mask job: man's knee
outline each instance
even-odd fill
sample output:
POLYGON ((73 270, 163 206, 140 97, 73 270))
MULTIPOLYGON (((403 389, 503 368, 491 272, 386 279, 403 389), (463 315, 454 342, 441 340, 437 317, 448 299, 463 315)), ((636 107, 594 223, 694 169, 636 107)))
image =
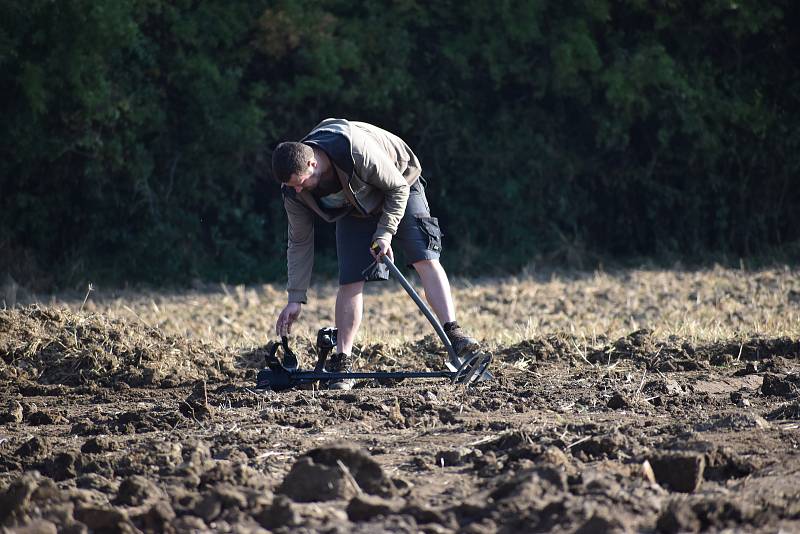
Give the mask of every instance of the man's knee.
POLYGON ((424 259, 419 261, 412 263, 412 266, 419 272, 423 270, 428 270, 436 268, 439 264, 439 259, 424 259))
POLYGON ((338 290, 340 295, 354 296, 363 292, 364 281, 359 281, 353 283, 340 285, 338 290))

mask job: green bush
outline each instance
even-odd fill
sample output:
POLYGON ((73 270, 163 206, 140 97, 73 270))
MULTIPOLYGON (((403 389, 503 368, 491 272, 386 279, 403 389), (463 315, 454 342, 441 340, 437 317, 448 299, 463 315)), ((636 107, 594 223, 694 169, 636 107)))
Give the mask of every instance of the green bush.
MULTIPOLYGON (((43 287, 74 284, 81 281, 185 283, 191 279, 246 281, 282 279, 284 275, 285 221, 277 186, 269 181, 270 150, 279 140, 299 138, 323 117, 336 116, 372 122, 402 135, 421 157, 432 207, 444 224, 448 267, 458 273, 514 271, 533 261, 586 267, 597 260, 651 257, 699 261, 723 255, 738 257, 799 248, 800 132, 800 37, 792 31, 800 8, 790 1, 698 2, 593 1, 570 4, 543 1, 465 2, 289 1, 31 0, 0 5, 0 88, 3 110, 0 170, 0 268, 18 280, 43 287)), ((320 265, 332 265, 332 230, 319 232, 320 265)))

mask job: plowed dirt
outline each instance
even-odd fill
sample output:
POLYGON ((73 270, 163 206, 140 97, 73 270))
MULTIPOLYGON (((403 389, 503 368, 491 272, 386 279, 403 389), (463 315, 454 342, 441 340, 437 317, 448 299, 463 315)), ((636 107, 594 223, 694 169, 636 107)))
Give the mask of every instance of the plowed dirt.
MULTIPOLYGON (((0 312, 0 526, 19 532, 289 532, 585 532, 800 531, 800 339, 757 335, 707 341, 658 334, 642 328, 614 338, 553 332, 494 347, 494 380, 467 390, 443 380, 407 381, 390 388, 363 381, 349 393, 310 389, 276 393, 252 389, 264 347, 210 344, 108 313, 33 305, 0 312)), ((424 336, 392 345, 367 343, 359 348, 361 369, 441 369, 445 356, 435 337, 424 336)), ((304 368, 314 364, 309 338, 295 341, 304 368)))

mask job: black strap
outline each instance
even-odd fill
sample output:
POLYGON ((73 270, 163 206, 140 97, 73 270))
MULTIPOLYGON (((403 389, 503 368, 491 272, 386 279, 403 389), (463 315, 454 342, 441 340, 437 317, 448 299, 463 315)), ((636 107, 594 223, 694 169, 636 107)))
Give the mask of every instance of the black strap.
POLYGON ((265 358, 266 365, 272 370, 276 372, 281 371, 295 371, 298 367, 298 361, 296 356, 293 351, 289 348, 287 336, 281 336, 281 343, 273 342, 265 358), (277 352, 279 347, 283 348, 284 355, 282 362, 277 356, 277 352))

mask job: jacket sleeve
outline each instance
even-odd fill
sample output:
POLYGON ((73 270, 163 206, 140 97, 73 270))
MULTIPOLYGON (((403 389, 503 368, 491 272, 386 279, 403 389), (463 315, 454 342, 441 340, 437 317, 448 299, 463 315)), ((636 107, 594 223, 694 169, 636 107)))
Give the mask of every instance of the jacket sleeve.
POLYGON ((404 214, 410 192, 410 187, 404 177, 380 145, 368 137, 364 143, 364 150, 354 157, 357 172, 366 182, 380 190, 384 193, 384 199, 383 208, 373 240, 380 238, 390 240, 395 233, 404 214))
POLYGON ((307 291, 309 287, 313 267, 314 255, 314 229, 312 213, 298 200, 284 196, 284 206, 287 214, 288 224, 287 266, 288 278, 287 290, 289 302, 307 303, 307 291))

